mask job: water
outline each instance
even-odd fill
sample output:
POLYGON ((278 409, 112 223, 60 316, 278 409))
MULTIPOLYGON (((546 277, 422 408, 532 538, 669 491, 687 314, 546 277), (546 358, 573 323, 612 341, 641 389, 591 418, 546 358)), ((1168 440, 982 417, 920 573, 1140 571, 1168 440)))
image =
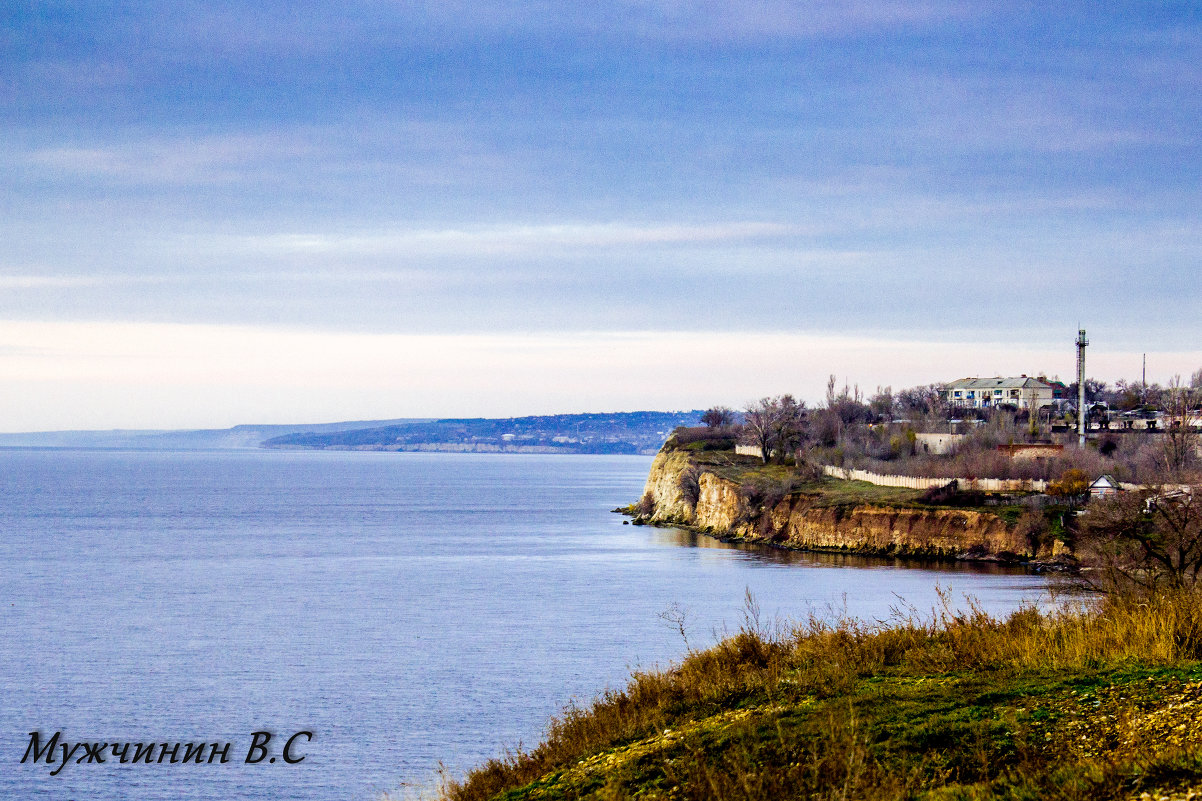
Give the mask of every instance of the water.
POLYGON ((746 590, 755 595, 765 619, 840 609, 867 618, 884 618, 900 599, 926 610, 935 604, 937 583, 1001 613, 1040 594, 1045 580, 1019 571, 959 566, 925 570, 877 560, 812 556, 728 545, 675 530, 624 525, 609 509, 639 497, 651 459, 628 457, 282 452, 170 453, 0 450, 0 797, 72 799, 375 799, 382 792, 428 785, 439 760, 457 773, 511 746, 536 744, 548 718, 571 700, 585 701, 607 686, 620 687, 631 669, 666 663, 686 650, 680 633, 661 613, 681 612, 691 644, 700 646, 741 623, 746 590), (47 738, 60 729, 69 742, 232 742, 229 764, 173 765, 70 764, 55 778, 46 765, 19 764, 33 730, 47 738), (315 736, 298 742, 299 764, 243 763, 254 731, 271 731, 278 740, 304 729, 315 736))

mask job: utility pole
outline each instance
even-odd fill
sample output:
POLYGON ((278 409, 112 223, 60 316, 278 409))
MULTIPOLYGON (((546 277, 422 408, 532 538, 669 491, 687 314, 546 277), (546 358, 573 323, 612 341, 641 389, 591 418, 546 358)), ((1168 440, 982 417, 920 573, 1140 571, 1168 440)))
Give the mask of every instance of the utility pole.
POLYGON ((1077 350, 1078 396, 1078 421, 1079 447, 1084 448, 1086 441, 1086 431, 1085 384, 1086 380, 1085 361, 1085 349, 1088 344, 1085 329, 1079 329, 1079 334, 1076 342, 1077 350))

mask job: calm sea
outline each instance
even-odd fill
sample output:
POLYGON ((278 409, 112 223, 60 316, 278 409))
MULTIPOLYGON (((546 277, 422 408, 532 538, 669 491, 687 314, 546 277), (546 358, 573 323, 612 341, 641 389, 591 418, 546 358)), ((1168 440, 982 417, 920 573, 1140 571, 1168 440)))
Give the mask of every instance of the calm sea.
POLYGON ((439 761, 456 773, 509 747, 536 744, 548 718, 574 699, 583 703, 603 688, 621 686, 631 669, 665 663, 686 651, 672 618, 682 619, 694 647, 741 623, 748 590, 758 602, 763 619, 829 614, 832 608, 876 620, 903 603, 929 610, 939 585, 1001 613, 1041 594, 1045 580, 1022 572, 964 567, 925 570, 882 561, 811 557, 769 550, 735 548, 673 530, 625 525, 610 509, 638 498, 651 459, 628 457, 282 452, 182 453, 0 450, 0 798, 107 799, 368 799, 428 786, 439 761), (231 742, 228 764, 119 764, 109 751, 105 764, 72 762, 53 778, 47 765, 20 764, 32 730, 78 742, 231 742), (256 731, 272 732, 273 756, 293 732, 313 732, 297 741, 298 764, 244 761, 256 731))

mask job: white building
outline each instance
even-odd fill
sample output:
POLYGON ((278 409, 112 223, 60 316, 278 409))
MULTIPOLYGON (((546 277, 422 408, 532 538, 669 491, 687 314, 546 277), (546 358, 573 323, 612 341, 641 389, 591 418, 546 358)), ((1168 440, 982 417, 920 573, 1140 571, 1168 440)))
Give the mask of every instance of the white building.
POLYGON ((945 455, 951 453, 954 449, 964 438, 965 434, 949 433, 916 433, 916 449, 919 453, 938 455, 945 455))
POLYGON ((945 400, 952 406, 978 408, 988 408, 1005 405, 1025 409, 1037 409, 1052 405, 1055 389, 1051 384, 1036 378, 1021 376, 1016 377, 962 378, 945 385, 942 391, 945 400))
POLYGON ((1117 494, 1121 488, 1118 482, 1112 477, 1108 475, 1102 475, 1091 484, 1089 488, 1090 495, 1093 497, 1108 497, 1117 494))

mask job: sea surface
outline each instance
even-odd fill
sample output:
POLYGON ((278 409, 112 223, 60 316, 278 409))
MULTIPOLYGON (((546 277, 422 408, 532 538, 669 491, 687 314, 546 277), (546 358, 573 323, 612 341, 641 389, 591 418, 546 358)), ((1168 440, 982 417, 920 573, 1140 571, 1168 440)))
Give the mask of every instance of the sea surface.
POLYGON ((506 749, 537 744, 549 718, 571 702, 583 704, 604 688, 623 686, 630 670, 662 665, 713 639, 743 623, 750 593, 763 621, 849 614, 871 620, 887 619, 898 608, 932 609, 938 588, 1001 614, 1042 596, 1047 580, 1018 570, 967 566, 915 567, 883 560, 813 556, 729 545, 676 530, 626 525, 611 509, 639 498, 650 457, 290 452, 135 452, 12 449, 0 453, 0 799, 370 799, 428 795, 440 763, 454 775, 506 749), (53 765, 21 763, 33 731, 75 743, 232 743, 227 764, 121 764, 109 750, 105 763, 73 760, 52 778, 53 765), (304 761, 245 764, 253 732, 271 732, 273 756, 293 733, 305 731, 290 756, 304 761))

